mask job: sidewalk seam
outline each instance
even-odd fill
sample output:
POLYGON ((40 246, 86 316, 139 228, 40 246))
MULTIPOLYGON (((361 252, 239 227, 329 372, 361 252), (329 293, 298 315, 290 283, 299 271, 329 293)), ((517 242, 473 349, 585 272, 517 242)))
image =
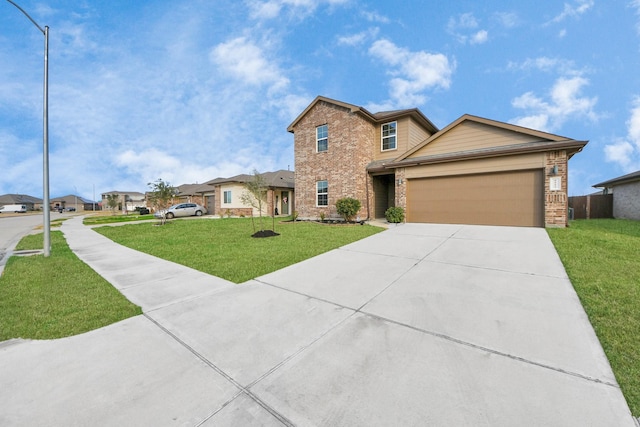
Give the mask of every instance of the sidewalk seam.
POLYGON ((158 327, 162 331, 194 355, 203 362, 228 381, 238 389, 239 393, 223 405, 217 410, 196 425, 201 425, 209 419, 214 416, 223 409, 240 395, 243 393, 247 395, 259 405, 286 426, 293 427, 296 425, 295 424, 264 402, 249 390, 240 384, 225 372, 184 341, 146 313, 141 314, 158 327))

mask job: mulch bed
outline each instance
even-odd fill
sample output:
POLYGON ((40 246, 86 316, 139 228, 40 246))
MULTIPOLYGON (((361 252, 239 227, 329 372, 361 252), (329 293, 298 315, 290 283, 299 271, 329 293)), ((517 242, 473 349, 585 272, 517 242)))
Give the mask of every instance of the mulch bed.
POLYGON ((261 238, 272 237, 280 235, 280 234, 275 232, 271 230, 262 230, 253 234, 251 237, 257 238, 261 238))

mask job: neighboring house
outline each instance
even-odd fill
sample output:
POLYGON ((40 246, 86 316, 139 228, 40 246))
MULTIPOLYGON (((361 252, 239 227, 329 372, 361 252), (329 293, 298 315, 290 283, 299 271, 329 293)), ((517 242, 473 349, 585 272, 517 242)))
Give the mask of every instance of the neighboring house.
POLYGON ((98 210, 98 204, 90 200, 81 197, 76 195, 67 195, 67 196, 55 198, 50 199, 50 203, 51 209, 56 210, 62 209, 67 210, 73 209, 77 211, 85 211, 98 210))
POLYGON ((632 173, 625 175, 594 185, 595 188, 603 188, 603 194, 609 194, 613 193, 613 218, 640 220, 640 170, 632 173))
POLYGON ((177 194, 173 201, 176 203, 196 203, 201 205, 205 207, 209 210, 209 206, 206 206, 206 201, 205 194, 211 192, 212 188, 211 186, 204 184, 184 184, 177 187, 177 194))
POLYGON ((109 191, 111 192, 106 192, 101 195, 101 204, 103 210, 110 210, 108 202, 106 195, 116 194, 118 197, 118 206, 115 208, 120 211, 134 211, 136 207, 146 207, 145 194, 139 192, 127 191, 109 191))
MULTIPOLYGON (((259 215, 258 210, 242 203, 241 198, 246 191, 245 184, 253 180, 253 175, 242 174, 227 178, 217 178, 204 183, 214 190, 211 195, 206 196, 215 208, 211 209, 207 206, 209 213, 223 216, 227 215, 242 216, 259 215)), ((294 207, 294 171, 279 170, 274 172, 265 172, 260 174, 264 179, 268 187, 266 203, 262 214, 269 215, 289 215, 293 213, 294 207)))
POLYGON ((17 204, 26 206, 28 211, 41 210, 42 208, 42 199, 27 195, 19 194, 7 194, 3 195, 0 195, 0 206, 11 205, 17 204))
POLYGON ((337 200, 344 197, 353 197, 361 201, 360 219, 383 218, 386 209, 392 206, 404 207, 408 222, 454 223, 526 226, 566 226, 568 222, 568 203, 567 192, 568 160, 585 146, 586 142, 466 114, 440 130, 418 109, 371 113, 362 107, 319 96, 286 129, 294 134, 296 185, 296 208, 301 218, 312 219, 337 216, 335 206, 337 200))

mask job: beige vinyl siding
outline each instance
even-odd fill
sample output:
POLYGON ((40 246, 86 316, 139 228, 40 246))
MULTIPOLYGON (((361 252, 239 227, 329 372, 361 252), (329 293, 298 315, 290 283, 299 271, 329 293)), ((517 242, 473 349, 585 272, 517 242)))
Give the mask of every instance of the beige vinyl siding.
POLYGON ((379 124, 376 129, 375 141, 374 160, 395 159, 405 152, 428 139, 430 134, 415 121, 411 117, 407 117, 397 120, 392 120, 379 124), (393 121, 397 121, 397 134, 396 138, 397 148, 396 150, 381 151, 381 131, 382 125, 393 121))
POLYGON ((425 165, 406 168, 406 178, 435 177, 439 176, 473 174, 514 170, 522 170, 544 168, 545 164, 545 153, 533 153, 528 154, 491 158, 425 165))
POLYGON ((428 144, 424 147, 412 154, 412 157, 417 157, 472 150, 540 141, 540 139, 530 135, 526 135, 519 133, 474 122, 464 122, 428 144))

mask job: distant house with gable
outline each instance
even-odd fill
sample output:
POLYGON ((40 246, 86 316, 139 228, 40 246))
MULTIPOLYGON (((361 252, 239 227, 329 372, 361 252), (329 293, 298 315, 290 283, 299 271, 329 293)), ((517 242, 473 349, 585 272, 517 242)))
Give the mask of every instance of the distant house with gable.
POLYGON ((20 194, 5 194, 0 196, 0 206, 11 205, 25 205, 28 211, 41 210, 42 208, 42 199, 28 195, 20 194))
POLYGON ((637 171, 596 184, 592 187, 598 188, 602 188, 604 194, 613 194, 613 218, 640 220, 640 171, 637 171))

